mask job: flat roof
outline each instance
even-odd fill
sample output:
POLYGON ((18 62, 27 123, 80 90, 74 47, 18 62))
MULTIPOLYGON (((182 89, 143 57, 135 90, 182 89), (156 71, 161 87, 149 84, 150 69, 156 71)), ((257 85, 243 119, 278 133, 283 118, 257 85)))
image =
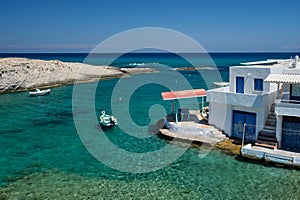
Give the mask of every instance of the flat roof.
POLYGON ((170 100, 179 99, 190 98, 201 97, 206 96, 206 90, 202 89, 195 89, 191 90, 185 90, 179 91, 163 92, 161 93, 162 95, 163 100, 170 100))
POLYGON ((241 63, 241 65, 247 65, 245 66, 254 65, 273 65, 278 64, 284 62, 290 62, 294 60, 291 59, 270 59, 263 61, 259 61, 249 62, 241 63))
POLYGON ((269 60, 265 61, 259 61, 251 62, 241 63, 241 65, 248 65, 246 66, 251 65, 271 65, 276 64, 279 62, 276 60, 269 60))
POLYGON ((214 85, 222 87, 227 86, 231 85, 230 84, 229 82, 212 82, 214 85))

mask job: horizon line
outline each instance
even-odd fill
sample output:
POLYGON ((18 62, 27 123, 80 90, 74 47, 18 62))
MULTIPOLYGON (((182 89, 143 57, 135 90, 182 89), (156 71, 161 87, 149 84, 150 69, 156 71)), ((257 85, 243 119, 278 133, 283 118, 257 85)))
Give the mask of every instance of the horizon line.
POLYGON ((214 53, 300 53, 300 51, 216 51, 198 52, 162 52, 154 51, 152 52, 147 51, 143 52, 125 52, 127 53, 121 52, 114 52, 100 53, 82 52, 0 52, 0 54, 128 54, 140 54, 138 53, 148 54, 146 53, 152 54, 156 53, 159 54, 170 53, 177 54, 175 53, 186 54, 202 54, 209 53, 207 54, 214 53))

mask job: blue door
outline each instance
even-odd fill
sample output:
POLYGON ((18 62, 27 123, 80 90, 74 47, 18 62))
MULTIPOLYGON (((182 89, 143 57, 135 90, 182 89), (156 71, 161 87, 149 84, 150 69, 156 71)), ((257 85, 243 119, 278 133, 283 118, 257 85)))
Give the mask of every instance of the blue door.
POLYGON ((282 137, 282 149, 288 150, 289 151, 293 151, 300 152, 300 131, 299 133, 300 127, 300 118, 298 117, 283 116, 283 123, 282 130, 283 128, 282 137))
POLYGON ((236 77, 236 93, 244 93, 244 77, 236 77))
POLYGON ((243 135, 244 125, 246 122, 245 133, 245 138, 244 138, 246 142, 252 142, 256 140, 256 113, 245 112, 241 111, 234 110, 233 112, 232 131, 232 137, 238 138, 242 139, 243 135))

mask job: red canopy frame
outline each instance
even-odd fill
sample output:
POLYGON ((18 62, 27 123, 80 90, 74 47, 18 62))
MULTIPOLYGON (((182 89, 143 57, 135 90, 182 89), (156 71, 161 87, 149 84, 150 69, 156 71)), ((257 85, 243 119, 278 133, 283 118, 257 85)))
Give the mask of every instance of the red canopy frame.
POLYGON ((182 99, 187 98, 202 97, 206 96, 206 90, 202 89, 196 89, 192 90, 187 90, 179 91, 163 92, 161 93, 162 95, 163 100, 167 100, 182 99))

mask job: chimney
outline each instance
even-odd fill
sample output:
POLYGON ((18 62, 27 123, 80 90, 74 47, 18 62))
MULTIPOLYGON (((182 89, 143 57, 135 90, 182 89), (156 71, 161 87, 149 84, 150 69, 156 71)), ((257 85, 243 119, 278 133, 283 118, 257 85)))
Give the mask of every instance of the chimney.
POLYGON ((300 63, 299 60, 300 62, 299 57, 297 54, 295 57, 295 68, 300 68, 300 63))

